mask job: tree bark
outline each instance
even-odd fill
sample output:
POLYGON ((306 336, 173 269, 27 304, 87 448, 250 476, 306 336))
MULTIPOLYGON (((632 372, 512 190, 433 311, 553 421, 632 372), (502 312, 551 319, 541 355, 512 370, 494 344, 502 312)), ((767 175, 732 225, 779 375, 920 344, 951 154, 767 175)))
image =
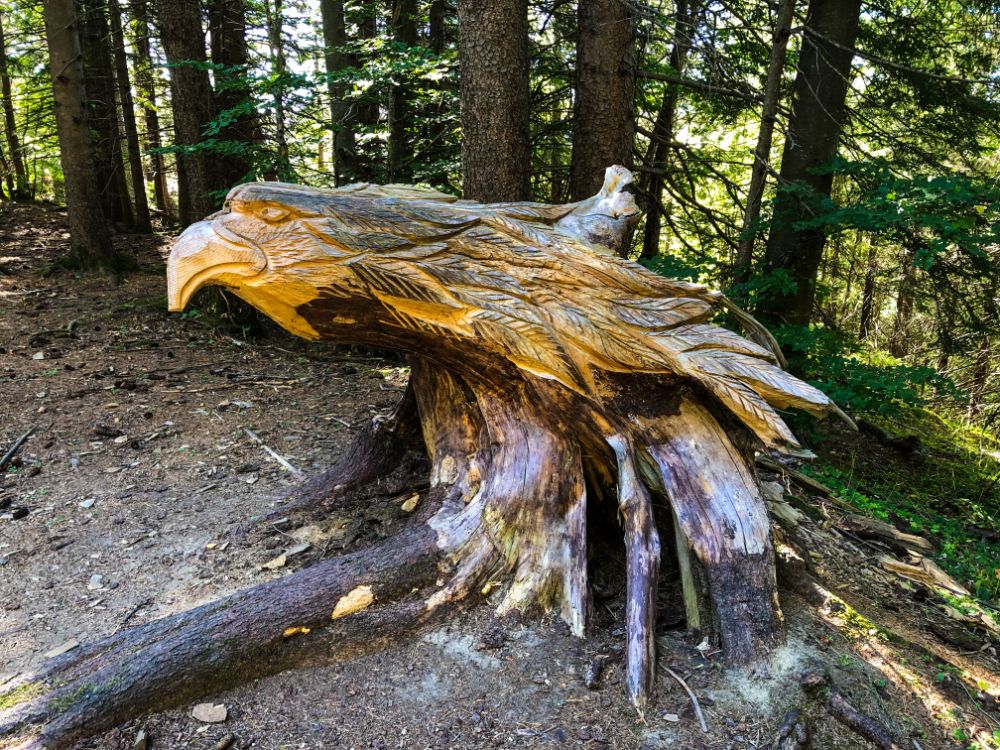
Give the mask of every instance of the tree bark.
POLYGON ((141 152, 136 122, 134 104, 131 91, 120 7, 117 0, 108 0, 110 15, 112 41, 115 63, 116 78, 126 140, 135 212, 135 230, 147 234, 152 231, 141 152))
POLYGON ((252 178, 252 161, 245 153, 260 141, 259 124, 251 105, 248 112, 232 112, 251 100, 250 86, 246 79, 249 63, 249 53, 246 38, 246 8, 243 0, 212 0, 209 9, 209 21, 211 41, 211 60, 216 67, 214 101, 216 117, 224 117, 229 123, 220 130, 218 137, 238 152, 218 154, 215 160, 222 173, 222 180, 226 187, 233 187, 252 178))
MULTIPOLYGON (((132 15, 136 56, 135 63, 135 80, 136 90, 144 116, 144 138, 146 151, 157 151, 161 146, 161 137, 155 85, 151 57, 147 0, 131 0, 132 15)), ((152 152, 149 156, 149 177, 154 189, 154 199, 156 207, 168 220, 172 218, 172 210, 164 154, 152 152)))
POLYGON ((893 327, 889 344, 889 350, 894 356, 901 357, 907 353, 911 321, 913 313, 917 270, 915 264, 916 248, 912 244, 904 250, 902 260, 901 278, 898 288, 896 303, 896 313, 893 323, 893 327))
MULTIPOLYGON (((661 206, 660 202, 664 185, 663 172, 669 168, 670 144, 673 140, 676 109, 679 97, 679 86, 668 84, 652 131, 655 139, 650 141, 644 162, 654 170, 646 173, 641 189, 646 197, 646 217, 644 226, 641 258, 648 259, 658 256, 660 250, 661 226, 660 222, 661 206)), ((702 10, 702 0, 678 0, 675 12, 675 25, 669 65, 681 76, 685 69, 688 56, 693 45, 697 22, 702 10)))
POLYGON ((52 0, 44 4, 47 43, 54 98, 61 164, 63 171, 72 248, 68 261, 85 268, 102 268, 117 274, 124 264, 113 248, 108 227, 105 221, 95 167, 85 104, 86 98, 75 4, 73 0, 52 0))
MULTIPOLYGON (((381 4, 378 0, 363 0, 354 6, 359 39, 365 42, 369 42, 377 37, 378 33, 377 14, 381 4)), ((373 92, 362 96, 358 103, 358 124, 368 132, 376 127, 379 121, 379 104, 378 99, 373 92)), ((359 169, 363 169, 365 174, 359 174, 358 179, 369 181, 375 172, 370 166, 359 162, 359 169)), ((356 55, 353 59, 353 64, 357 67, 365 61, 356 55)))
POLYGON ((356 171, 357 152, 355 137, 355 122, 357 118, 357 105, 346 100, 347 85, 335 79, 353 66, 352 57, 343 50, 348 40, 343 0, 320 0, 324 41, 324 55, 327 78, 327 89, 330 102, 331 126, 333 130, 333 155, 335 184, 339 185, 352 181, 356 171))
POLYGON ((5 137, 8 149, 8 159, 13 169, 13 182, 10 193, 13 200, 26 200, 32 197, 28 181, 27 169, 25 160, 18 137, 7 51, 2 18, 0 18, 0 94, 2 101, 5 137))
POLYGON ((205 34, 202 25, 200 3, 196 0, 163 0, 158 4, 161 33, 161 40, 170 68, 175 144, 182 148, 177 154, 180 220, 182 225, 186 226, 215 211, 221 204, 221 198, 212 192, 223 190, 224 186, 217 171, 212 169, 207 156, 203 151, 191 151, 184 148, 195 146, 204 140, 203 129, 212 119, 214 110, 212 90, 206 66, 205 34))
POLYGON ((126 230, 135 229, 135 217, 128 191, 124 167, 121 130, 119 125, 120 113, 118 105, 106 0, 79 0, 82 57, 86 89, 88 96, 89 120, 94 141, 97 174, 106 216, 116 225, 126 230))
POLYGON ((773 133, 781 97, 781 84, 785 68, 785 59, 796 0, 780 0, 773 29, 771 55, 765 81, 760 126, 754 156, 734 271, 733 284, 745 284, 749 277, 752 265, 757 223, 760 215, 761 205, 769 167, 773 133))
POLYGON ((859 339, 863 341, 869 339, 873 332, 875 320, 875 306, 876 280, 878 272, 877 247, 873 241, 869 246, 862 295, 862 304, 859 317, 859 339))
POLYGON ((631 167, 635 122, 635 40, 633 11, 628 3, 620 0, 579 0, 572 156, 570 167, 570 185, 571 201, 581 200, 595 194, 603 184, 605 168, 615 164, 631 167))
MULTIPOLYGON (((388 182, 408 182, 412 176, 413 149, 412 140, 412 116, 411 89, 402 81, 398 81, 391 87, 388 112, 389 126, 388 161, 388 182)), ((405 47, 408 51, 417 45, 417 0, 390 0, 391 10, 390 26, 393 39, 400 47, 405 47)))
POLYGON ((273 0, 273 9, 271 4, 272 0, 265 0, 264 6, 266 12, 269 49, 275 76, 272 93, 274 103, 276 160, 274 166, 274 175, 268 175, 284 181, 290 181, 292 176, 286 115, 287 65, 284 47, 283 30, 283 0, 273 0))
POLYGON ((793 186, 798 192, 778 190, 764 257, 764 269, 767 274, 785 273, 794 287, 793 291, 775 291, 758 301, 758 310, 767 319, 805 326, 810 322, 814 306, 817 274, 825 243, 825 234, 819 229, 797 229, 793 224, 813 216, 822 201, 830 198, 833 178, 830 167, 837 152, 846 115, 846 96, 851 82, 852 50, 859 31, 860 0, 811 0, 804 29, 797 73, 792 92, 792 109, 784 144, 780 174, 781 185, 793 186))
POLYGON ((428 12, 428 48, 437 55, 444 51, 446 43, 446 19, 449 9, 447 0, 431 0, 428 12))
POLYGON ((984 333, 976 356, 971 385, 969 389, 969 399, 967 411, 967 419, 974 420, 979 414, 982 408, 988 381, 992 372, 991 367, 991 344, 989 335, 984 333))
POLYGON ((466 198, 485 202, 524 200, 530 196, 530 165, 527 0, 458 0, 463 179, 463 190, 466 198))

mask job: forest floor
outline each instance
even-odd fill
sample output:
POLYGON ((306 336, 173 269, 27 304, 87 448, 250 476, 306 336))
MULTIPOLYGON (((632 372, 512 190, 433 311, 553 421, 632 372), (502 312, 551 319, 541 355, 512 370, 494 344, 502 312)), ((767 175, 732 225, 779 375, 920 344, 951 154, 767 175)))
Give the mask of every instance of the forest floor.
MULTIPOLYGON (((43 274, 68 247, 63 213, 41 205, 19 205, 0 208, 0 455, 25 430, 36 429, 0 482, 0 684, 45 662, 47 653, 187 608, 391 534, 406 520, 397 504, 368 508, 356 516, 282 515, 282 496, 296 484, 291 474, 269 456, 261 442, 307 474, 327 468, 360 425, 394 406, 407 377, 401 362, 358 351, 276 338, 250 343, 221 334, 194 314, 167 314, 161 238, 118 236, 118 247, 137 257, 143 269, 116 286, 104 278, 60 271, 43 274), (288 552, 284 566, 263 565, 288 552)), ((131 749, 143 729, 152 748, 474 748, 501 747, 672 748, 754 750, 769 747, 790 709, 799 709, 815 748, 865 748, 873 745, 834 719, 821 697, 809 697, 798 684, 803 673, 825 671, 845 699, 893 733, 903 749, 993 747, 1000 736, 1000 646, 995 624, 974 600, 945 598, 939 589, 901 578, 880 566, 882 556, 908 560, 900 546, 853 532, 837 499, 769 474, 773 511, 784 519, 778 537, 788 638, 764 678, 748 678, 722 669, 718 653, 685 634, 673 583, 665 584, 659 624, 661 663, 683 677, 699 699, 709 731, 700 730, 687 695, 664 668, 656 701, 640 722, 622 687, 623 592, 611 574, 597 607, 590 639, 576 640, 557 622, 500 620, 486 603, 386 650, 340 663, 288 672, 204 699, 228 707, 228 719, 220 724, 200 723, 185 705, 124 725, 81 747, 131 749), (593 664, 608 662, 595 690, 585 687, 584 675, 593 664)), ((872 435, 835 433, 816 449, 836 454, 830 465, 846 465, 848 453, 904 475, 931 470, 935 462, 892 450, 872 435)))

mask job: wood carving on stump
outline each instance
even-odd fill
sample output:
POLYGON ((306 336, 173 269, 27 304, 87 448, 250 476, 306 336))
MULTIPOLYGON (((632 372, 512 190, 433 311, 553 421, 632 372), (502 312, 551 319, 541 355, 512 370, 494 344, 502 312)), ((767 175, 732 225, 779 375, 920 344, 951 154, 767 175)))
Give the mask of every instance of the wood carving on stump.
POLYGON ((768 518, 752 465, 755 445, 794 452, 799 446, 775 409, 796 407, 818 416, 838 410, 823 393, 785 373, 770 334, 717 293, 701 285, 664 279, 613 252, 638 218, 627 169, 612 166, 598 196, 562 207, 535 203, 477 204, 415 187, 356 185, 334 190, 258 182, 233 189, 222 211, 186 229, 167 262, 170 308, 178 312, 204 284, 223 285, 300 337, 391 348, 411 355, 409 389, 391 418, 372 421, 336 466, 301 487, 302 501, 345 506, 398 463, 418 435, 429 460, 430 486, 410 524, 398 536, 191 610, 124 631, 55 660, 39 674, 20 679, 0 699, 0 737, 15 738, 25 747, 60 747, 147 710, 181 702, 297 664, 377 646, 491 590, 500 611, 556 609, 578 637, 585 634, 589 612, 587 503, 616 501, 626 549, 627 691, 641 712, 653 687, 656 595, 662 544, 652 508, 655 497, 671 506, 689 623, 712 622, 729 665, 754 666, 782 639, 768 518), (691 553, 705 580, 711 611, 698 612, 691 553), (720 309, 736 316, 749 339, 707 322, 720 309))

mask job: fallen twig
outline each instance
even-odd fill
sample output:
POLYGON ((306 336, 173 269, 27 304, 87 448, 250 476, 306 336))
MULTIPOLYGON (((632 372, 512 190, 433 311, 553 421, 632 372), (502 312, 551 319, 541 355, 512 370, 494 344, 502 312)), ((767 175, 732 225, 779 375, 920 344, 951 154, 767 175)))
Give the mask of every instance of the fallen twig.
POLYGON ((261 438, 248 428, 244 428, 244 432, 253 440, 259 444, 268 454, 284 468, 297 477, 304 477, 303 472, 298 469, 287 460, 263 442, 261 438))
POLYGON ((700 725, 701 729, 704 733, 708 733, 708 727, 698 700, 694 692, 682 677, 670 668, 664 665, 663 669, 680 684, 687 693, 692 703, 693 709, 700 725))
POLYGON ((36 426, 32 425, 27 431, 17 438, 10 448, 0 459, 0 472, 4 472, 11 461, 12 461, 16 454, 36 430, 36 426))

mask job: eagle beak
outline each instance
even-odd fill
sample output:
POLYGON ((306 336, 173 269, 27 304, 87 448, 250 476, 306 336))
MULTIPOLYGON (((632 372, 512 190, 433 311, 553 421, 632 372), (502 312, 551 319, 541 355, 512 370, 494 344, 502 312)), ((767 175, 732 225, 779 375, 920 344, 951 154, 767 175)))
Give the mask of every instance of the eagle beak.
POLYGON ((175 242, 167 262, 168 308, 170 312, 179 312, 183 310, 191 298, 202 286, 213 284, 237 288, 243 279, 258 275, 266 266, 266 258, 261 250, 243 243, 223 230, 226 236, 215 230, 213 221, 205 220, 189 226, 175 242))

